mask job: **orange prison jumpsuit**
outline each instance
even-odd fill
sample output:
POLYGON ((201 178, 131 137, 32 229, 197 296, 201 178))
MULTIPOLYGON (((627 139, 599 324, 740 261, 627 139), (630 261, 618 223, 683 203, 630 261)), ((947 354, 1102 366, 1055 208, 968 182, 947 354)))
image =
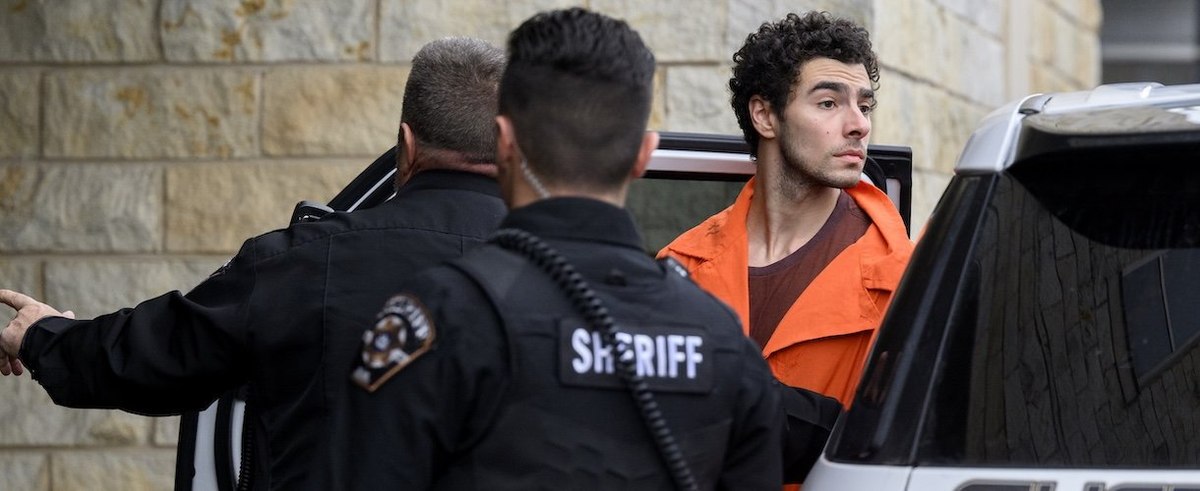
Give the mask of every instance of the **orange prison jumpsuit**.
MULTIPOLYGON (((842 252, 818 275, 793 304, 762 351, 776 378, 786 385, 805 388, 836 398, 846 407, 853 396, 876 332, 913 249, 901 217, 887 196, 869 183, 862 182, 847 191, 872 222, 865 234, 842 252)), ((748 264, 746 220, 756 184, 752 177, 731 206, 683 234, 659 252, 659 256, 670 255, 681 262, 699 285, 730 305, 739 315, 745 333, 749 332, 748 264)))

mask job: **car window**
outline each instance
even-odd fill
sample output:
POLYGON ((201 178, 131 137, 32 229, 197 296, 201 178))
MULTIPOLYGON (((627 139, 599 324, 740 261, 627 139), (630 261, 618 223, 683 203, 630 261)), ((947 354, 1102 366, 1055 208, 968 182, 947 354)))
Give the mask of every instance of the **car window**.
POLYGON ((648 253, 654 254, 679 235, 732 204, 744 183, 740 181, 709 181, 689 179, 667 179, 645 178, 634 182, 630 189, 626 205, 633 215, 642 233, 648 253))
POLYGON ((1200 290, 1200 175, 1188 163, 1195 148, 1151 157, 1146 151, 1080 153, 1069 162, 1030 162, 1000 174, 991 192, 960 284, 958 312, 951 316, 918 452, 917 464, 1094 467, 1154 467, 1197 468, 1200 456, 1200 290))

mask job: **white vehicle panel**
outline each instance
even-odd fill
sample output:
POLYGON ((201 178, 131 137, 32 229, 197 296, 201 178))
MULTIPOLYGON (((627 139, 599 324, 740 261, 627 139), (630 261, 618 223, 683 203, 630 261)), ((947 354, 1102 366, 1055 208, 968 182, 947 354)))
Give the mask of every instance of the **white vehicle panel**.
POLYGON ((1135 470, 1099 469, 1007 468, 978 468, 918 467, 911 473, 908 490, 937 491, 1059 491, 1171 491, 1200 490, 1200 470, 1135 470))
POLYGON ((685 150, 656 149, 653 153, 647 170, 657 171, 700 172, 718 174, 745 175, 753 175, 756 169, 755 165, 746 154, 734 153, 709 152, 685 150))
POLYGON ((1200 491, 1200 470, 1072 469, 1034 468, 910 467, 872 465, 858 465, 834 463, 822 458, 814 467, 802 488, 807 491, 1077 491, 1200 491))
POLYGON ((841 464, 830 461, 823 455, 816 463, 804 482, 803 491, 901 491, 907 489, 908 478, 913 468, 900 466, 862 465, 841 464))

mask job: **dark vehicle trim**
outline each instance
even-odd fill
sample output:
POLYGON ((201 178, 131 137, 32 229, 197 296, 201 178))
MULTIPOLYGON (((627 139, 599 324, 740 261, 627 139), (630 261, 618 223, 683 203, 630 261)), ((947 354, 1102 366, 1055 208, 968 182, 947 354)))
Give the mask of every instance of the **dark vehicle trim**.
POLYGON ((928 383, 931 375, 939 364, 946 332, 941 326, 954 312, 965 270, 964 265, 970 254, 977 228, 983 219, 983 210, 995 181, 995 176, 971 176, 953 180, 926 230, 922 242, 939 244, 938 248, 918 248, 912 257, 884 319, 852 406, 832 436, 827 452, 829 460, 842 463, 910 465, 914 462, 919 423, 924 421, 933 384, 928 383), (957 292, 949 296, 943 292, 957 292))

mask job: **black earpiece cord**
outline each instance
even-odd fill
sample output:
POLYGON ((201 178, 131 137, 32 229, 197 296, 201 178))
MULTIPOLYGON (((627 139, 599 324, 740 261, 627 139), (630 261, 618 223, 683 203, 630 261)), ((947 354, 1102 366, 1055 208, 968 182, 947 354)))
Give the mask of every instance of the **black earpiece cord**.
POLYGON ((636 371, 633 353, 628 345, 616 339, 617 329, 614 320, 607 309, 581 275, 559 253, 535 236, 527 232, 513 229, 502 229, 493 236, 490 241, 506 249, 519 254, 528 259, 549 276, 562 288, 575 308, 593 328, 603 336, 606 342, 615 349, 619 376, 631 393, 646 426, 678 489, 685 491, 693 491, 699 489, 689 466, 645 380, 636 371))

